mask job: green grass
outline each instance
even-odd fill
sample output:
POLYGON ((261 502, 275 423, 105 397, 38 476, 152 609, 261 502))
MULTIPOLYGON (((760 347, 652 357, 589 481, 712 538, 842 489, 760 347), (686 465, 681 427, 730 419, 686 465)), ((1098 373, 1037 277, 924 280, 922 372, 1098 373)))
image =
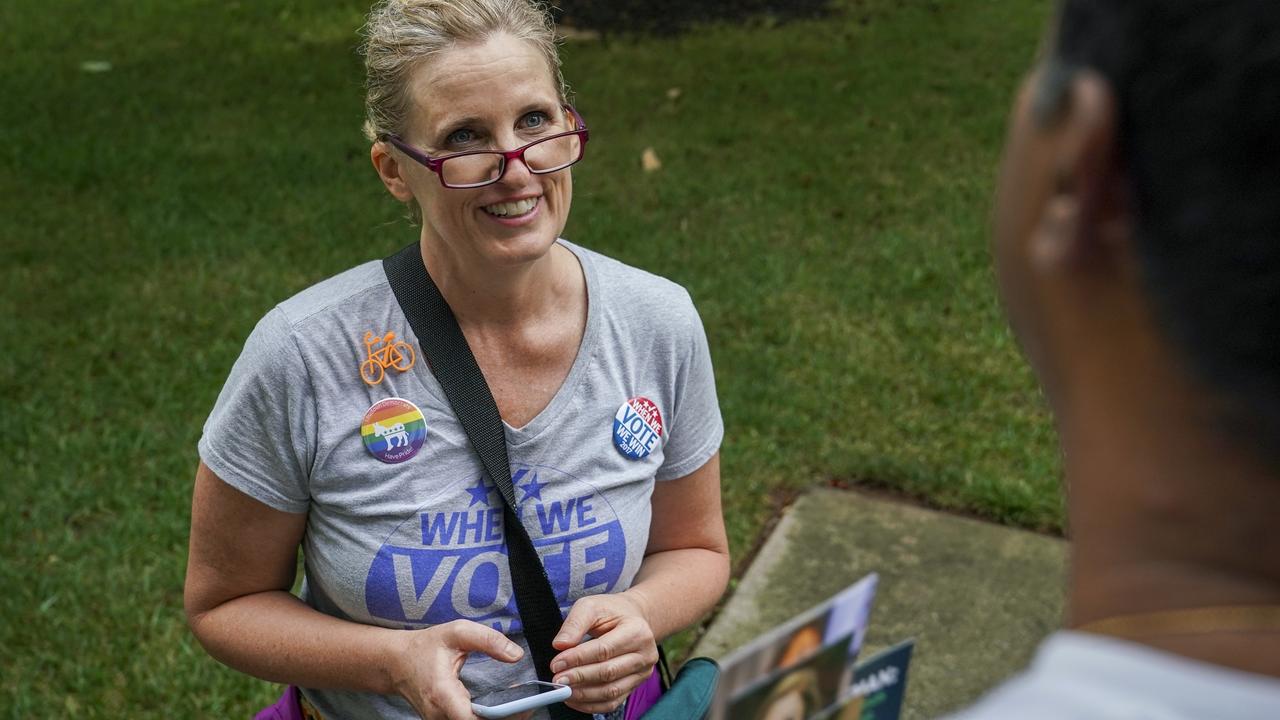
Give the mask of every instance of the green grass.
MULTIPOLYGON (((0 549, 0 712, 5 717, 243 717, 270 698, 273 688, 218 666, 189 637, 180 611, 191 481, 200 426, 249 329, 273 303, 330 274, 403 245, 415 236, 372 173, 360 133, 362 75, 354 48, 363 2, 14 1, 0 9, 0 351, 0 549), (109 73, 82 72, 87 60, 111 61, 109 73)), ((781 497, 836 480, 892 488, 936 504, 1031 528, 1061 528, 1058 461, 1043 404, 1001 320, 986 252, 985 226, 1005 114, 1049 9, 1045 0, 847 0, 836 18, 769 28, 713 28, 680 38, 571 44, 564 49, 566 70, 593 131, 589 159, 574 169, 577 195, 567 237, 685 284, 697 301, 710 337, 725 420, 724 497, 733 550, 740 557, 753 546, 781 497), (647 146, 661 156, 662 171, 645 175, 638 160, 647 146)))

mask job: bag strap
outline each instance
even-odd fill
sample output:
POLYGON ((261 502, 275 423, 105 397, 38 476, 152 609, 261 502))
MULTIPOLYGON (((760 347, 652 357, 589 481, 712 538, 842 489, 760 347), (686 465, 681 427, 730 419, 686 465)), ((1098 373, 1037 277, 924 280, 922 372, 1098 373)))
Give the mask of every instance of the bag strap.
MULTIPOLYGON (((556 653, 551 643, 564 621, 559 604, 529 534, 519 518, 501 416, 482 373, 449 305, 425 268, 417 241, 382 260, 393 293, 416 336, 422 353, 436 377, 488 475, 497 486, 504 501, 504 529, 511 579, 523 627, 539 680, 552 681, 550 664, 556 653)), ((559 703, 548 707, 553 720, 585 720, 590 717, 559 703)))

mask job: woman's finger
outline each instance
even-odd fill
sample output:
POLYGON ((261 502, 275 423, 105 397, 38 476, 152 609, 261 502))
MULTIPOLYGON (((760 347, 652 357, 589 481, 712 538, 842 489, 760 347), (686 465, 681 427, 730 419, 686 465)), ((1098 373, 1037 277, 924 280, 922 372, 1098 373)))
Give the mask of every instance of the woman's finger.
POLYGON ((458 677, 458 672, 469 653, 478 652, 502 661, 513 662, 523 656, 523 650, 499 632, 474 622, 458 620, 412 633, 413 642, 405 651, 410 655, 405 659, 411 668, 409 686, 401 691, 422 717, 431 720, 475 720, 470 701, 470 694, 458 677))
POLYGON ((523 656, 524 652, 521 647, 496 630, 470 621, 458 620, 437 626, 443 644, 450 649, 467 653, 478 652, 504 662, 515 662, 523 656))
POLYGON ((576 689, 574 695, 565 702, 575 709, 588 712, 587 708, 592 708, 589 712, 597 713, 608 712, 620 706, 633 688, 617 684, 588 689, 580 693, 576 689))
POLYGON ((565 619, 559 632, 553 640, 552 645, 558 649, 563 650, 576 647, 591 630, 595 628, 596 624, 600 619, 600 611, 596 603, 591 601, 591 597, 581 599, 574 603, 565 619))
POLYGON ((588 713, 609 713, 621 706, 632 688, 611 685, 604 688, 591 692, 580 698, 576 694, 564 703, 577 711, 588 713))
POLYGON ((631 652, 638 653, 656 663, 657 657, 656 641, 647 625, 639 621, 622 623, 612 630, 561 653, 552 661, 552 672, 560 673, 576 667, 582 667, 607 662, 631 652))
POLYGON ((570 700, 577 703, 591 704, 596 703, 606 703, 623 699, 633 690, 644 682, 648 674, 638 674, 629 676, 607 684, 578 686, 573 688, 573 693, 570 700))
POLYGON ((470 705, 470 695, 463 684, 455 677, 437 677, 427 679, 430 684, 420 697, 414 698, 410 701, 421 717, 431 720, 475 720, 470 705))
POLYGON ((462 697, 454 696, 448 699, 442 708, 444 711, 444 717, 448 720, 475 720, 476 716, 471 707, 470 694, 464 693, 462 697))
POLYGON ((572 668, 556 676, 555 682, 572 686, 570 687, 605 685, 636 675, 646 678, 657 660, 651 661, 643 654, 638 652, 630 652, 603 662, 572 668))

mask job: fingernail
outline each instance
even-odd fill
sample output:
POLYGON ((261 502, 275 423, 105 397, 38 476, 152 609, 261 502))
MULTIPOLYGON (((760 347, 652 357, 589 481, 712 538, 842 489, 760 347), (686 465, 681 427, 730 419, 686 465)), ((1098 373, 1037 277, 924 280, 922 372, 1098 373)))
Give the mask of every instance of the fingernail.
POLYGON ((567 634, 558 634, 553 641, 555 643, 561 643, 568 642, 569 638, 567 634))
POLYGON ((515 643, 508 642, 505 647, 505 652, 509 655, 516 655, 520 654, 520 649, 515 643))
POLYGON ((551 663, 551 669, 555 672, 559 672, 567 667, 567 663, 561 659, 557 659, 551 663))

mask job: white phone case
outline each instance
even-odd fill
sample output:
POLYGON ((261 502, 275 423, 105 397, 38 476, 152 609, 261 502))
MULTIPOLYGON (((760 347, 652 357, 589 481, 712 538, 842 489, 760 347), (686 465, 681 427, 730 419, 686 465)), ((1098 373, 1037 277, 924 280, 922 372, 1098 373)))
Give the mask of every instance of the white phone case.
POLYGON ((521 685, 534 685, 555 688, 532 696, 493 706, 485 706, 473 702, 471 706, 474 712, 482 718, 495 719, 504 718, 514 714, 541 707, 568 699, 573 691, 566 685, 536 681, 531 681, 521 685))

